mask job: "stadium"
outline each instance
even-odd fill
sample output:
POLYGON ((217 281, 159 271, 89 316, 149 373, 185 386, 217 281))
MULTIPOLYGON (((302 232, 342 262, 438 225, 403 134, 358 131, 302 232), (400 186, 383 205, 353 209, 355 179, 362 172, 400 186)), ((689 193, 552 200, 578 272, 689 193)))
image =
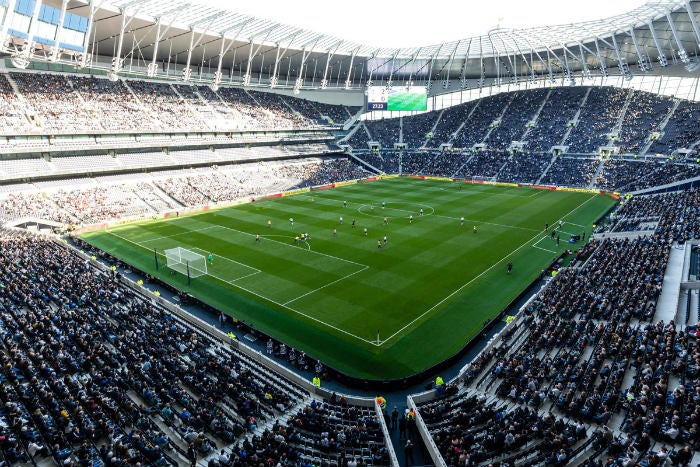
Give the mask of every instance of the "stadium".
POLYGON ((499 27, 455 41, 401 48, 377 47, 199 2, 180 0, 0 0, 0 330, 0 465, 39 466, 193 465, 226 467, 491 466, 700 466, 700 150, 700 0, 653 0, 625 13, 588 21, 527 28, 499 27))

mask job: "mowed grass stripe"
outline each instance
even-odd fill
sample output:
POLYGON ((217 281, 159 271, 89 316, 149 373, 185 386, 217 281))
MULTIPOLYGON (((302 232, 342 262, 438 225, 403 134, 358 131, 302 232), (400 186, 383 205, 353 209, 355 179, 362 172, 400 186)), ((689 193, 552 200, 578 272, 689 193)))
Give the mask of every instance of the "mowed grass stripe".
MULTIPOLYGON (((563 241, 559 247, 541 231, 546 221, 551 224, 582 204, 566 221, 588 226, 613 203, 610 199, 583 193, 561 193, 525 188, 506 188, 404 178, 398 178, 250 203, 160 222, 149 221, 114 230, 131 238, 153 239, 163 235, 176 241, 186 238, 198 247, 262 271, 228 284, 204 277, 195 279, 189 287, 180 275, 170 276, 163 270, 156 272, 158 277, 186 290, 209 303, 301 349, 339 369, 362 378, 400 378, 447 358, 479 330, 485 319, 493 316, 554 258, 554 253, 529 247, 517 248, 533 239, 548 250, 561 251, 569 246, 563 241), (311 258, 316 253, 367 266, 364 270, 326 265, 311 258), (295 246, 294 237, 303 231, 312 234, 308 243, 295 246), (506 260, 512 260, 516 268, 511 276, 504 273, 506 260), (471 214, 480 228, 475 235, 471 230, 471 214), (375 346, 377 330, 384 345, 375 346), (257 245, 253 238, 257 232, 263 240, 257 245), (459 226, 460 215, 465 215, 466 225, 459 226), (349 225, 353 217, 357 220, 355 230, 349 225), (422 205, 427 215, 417 216, 422 205), (294 226, 289 225, 288 217, 295 217, 294 226), (179 235, 192 229, 193 235, 179 235), (414 223, 407 221, 413 211, 414 223), (382 222, 386 213, 389 225, 382 222), (337 221, 343 215, 343 226, 337 221)), ((147 249, 138 253, 122 241, 95 233, 85 238, 150 272, 153 268, 153 255, 147 249)))

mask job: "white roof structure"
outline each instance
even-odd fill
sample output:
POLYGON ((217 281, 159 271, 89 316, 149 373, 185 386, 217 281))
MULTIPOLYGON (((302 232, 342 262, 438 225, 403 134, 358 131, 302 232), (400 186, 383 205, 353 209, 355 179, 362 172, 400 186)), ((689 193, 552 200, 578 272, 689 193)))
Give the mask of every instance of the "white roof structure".
MULTIPOLYGON (((3 47, 6 53, 32 60, 68 61, 83 66, 109 68, 115 73, 254 86, 308 88, 362 88, 368 84, 410 81, 430 87, 440 81, 444 89, 470 86, 470 82, 520 80, 547 77, 575 80, 577 76, 618 74, 628 76, 639 73, 688 74, 698 69, 700 0, 655 0, 626 13, 596 21, 522 29, 495 29, 486 34, 443 43, 407 48, 377 48, 300 28, 183 0, 43 0, 44 4, 91 19, 82 54, 54 46, 53 55, 47 52, 51 44, 35 44, 26 37, 14 37, 3 47)), ((7 23, 13 20, 5 15, 2 32, 13 30, 7 23)), ((11 5, 18 0, 2 0, 11 5)))

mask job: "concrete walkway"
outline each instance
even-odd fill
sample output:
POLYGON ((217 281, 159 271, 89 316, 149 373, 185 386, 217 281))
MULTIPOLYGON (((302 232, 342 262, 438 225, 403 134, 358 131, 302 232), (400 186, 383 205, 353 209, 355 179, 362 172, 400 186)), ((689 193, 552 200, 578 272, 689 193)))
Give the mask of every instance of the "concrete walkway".
MULTIPOLYGON (((654 321, 663 321, 667 323, 672 320, 675 320, 678 312, 680 288, 682 280, 683 267, 685 255, 685 248, 683 246, 671 248, 668 262, 662 286, 661 293, 658 300, 654 321)), ((678 330, 685 324, 685 312, 682 316, 683 323, 676 323, 678 330)))

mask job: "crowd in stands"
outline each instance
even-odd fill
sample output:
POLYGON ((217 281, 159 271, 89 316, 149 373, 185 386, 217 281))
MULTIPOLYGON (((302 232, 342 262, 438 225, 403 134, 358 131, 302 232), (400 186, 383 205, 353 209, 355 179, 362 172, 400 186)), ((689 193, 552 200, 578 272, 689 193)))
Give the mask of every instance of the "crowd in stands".
MULTIPOLYGON (((0 416, 0 460, 10 464, 49 457, 64 465, 119 466, 183 462, 190 453, 211 458, 214 466, 286 467, 387 465, 388 455, 375 411, 347 404, 341 397, 317 402, 297 386, 266 370, 123 285, 118 275, 96 270, 87 260, 53 240, 0 230, 0 327, 5 351, 0 355, 0 394, 5 405, 0 416)), ((595 238, 582 246, 570 267, 558 273, 498 341, 472 362, 455 388, 444 397, 420 405, 418 409, 447 465, 565 465, 576 457, 591 466, 661 466, 666 457, 674 465, 687 465, 700 444, 700 350, 697 325, 657 318, 657 303, 672 246, 700 236, 700 190, 682 192, 632 197, 617 210, 609 230, 626 233, 653 223, 653 234, 636 238, 595 238)), ((401 140, 420 148, 428 132, 449 140, 471 110, 475 110, 456 140, 469 147, 485 138, 489 148, 482 150, 356 152, 356 156, 382 172, 633 190, 700 175, 699 165, 614 158, 555 157, 546 152, 522 153, 505 150, 544 102, 538 122, 528 133, 541 148, 557 140, 588 90, 574 87, 567 91, 506 94, 422 116, 364 122, 356 142, 368 137, 390 148, 401 140), (569 103, 557 117, 554 105, 558 99, 569 103)), ((283 190, 365 177, 373 172, 350 158, 318 158, 209 167, 156 176, 138 182, 0 194, 0 221, 28 216, 66 223, 86 223, 252 197, 283 190)), ((63 123, 63 111, 83 99, 88 108, 121 108, 145 116, 144 124, 177 125, 175 109, 190 108, 179 124, 197 120, 196 103, 210 98, 213 91, 151 83, 131 85, 81 77, 42 81, 32 92, 27 74, 13 78, 30 99, 57 94, 62 101, 55 109, 33 105, 37 117, 63 123), (151 108, 144 115, 134 98, 132 91, 151 108)), ((605 143, 609 129, 621 122, 619 145, 636 152, 672 107, 671 100, 606 88, 591 90, 578 122, 567 141, 586 153, 605 143), (622 121, 620 113, 629 94, 632 98, 622 121), (594 116, 595 105, 607 110, 594 116)), ((311 125, 322 106, 234 88, 215 94, 237 110, 242 122, 283 127, 311 125)), ((681 104, 657 144, 693 143, 695 133, 681 131, 679 116, 691 115, 695 108, 681 104)), ((307 358, 281 344, 275 352, 300 368, 309 366, 307 358)), ((0 94, 13 94, 9 81, 0 73, 0 94)), ((87 109, 83 117, 119 128, 122 122, 107 123, 87 109)), ((418 442, 414 428, 403 435, 418 442)))
POLYGON ((271 465, 294 466, 324 458, 324 465, 367 451, 367 464, 386 465, 387 452, 375 413, 334 398, 328 401, 312 400, 304 390, 267 370, 243 354, 230 348, 122 284, 118 274, 95 269, 90 263, 57 241, 3 230, 0 236, 0 282, 4 286, 0 302, 0 321, 3 331, 2 374, 0 378, 0 392, 3 398, 1 458, 8 465, 20 462, 40 462, 48 457, 65 466, 173 465, 205 457, 219 467, 271 465), (329 432, 333 434, 333 443, 325 443, 329 432), (269 421, 270 428, 258 428, 269 421))
POLYGON ((22 111, 24 107, 4 74, 0 74, 0 123, 1 133, 11 133, 27 129, 28 122, 26 113, 22 111))
POLYGON ((355 180, 374 175, 358 165, 351 162, 347 159, 327 159, 311 169, 303 176, 303 180, 298 186, 303 187, 312 186, 316 186, 349 180, 355 180))
POLYGON ((471 117, 465 121, 452 143, 455 147, 462 148, 471 148, 476 144, 480 144, 487 136, 489 132, 499 125, 498 121, 506 112, 511 101, 516 95, 512 93, 503 93, 481 99, 475 110, 471 113, 471 117))
POLYGON ((408 149, 417 149, 423 147, 427 140, 429 145, 432 138, 432 130, 438 120, 440 112, 434 111, 408 117, 402 119, 403 132, 403 141, 408 149))
POLYGON ((535 465, 539 464, 563 466, 572 454, 574 445, 587 437, 585 426, 579 424, 567 423, 549 413, 542 415, 528 407, 513 407, 499 401, 489 401, 484 395, 471 395, 455 400, 442 400, 422 406, 419 409, 443 458, 448 466, 471 466, 491 464, 497 459, 501 466, 513 466, 517 462, 527 462, 520 465, 535 465))
POLYGON ((597 151, 599 147, 612 145, 608 134, 612 133, 621 115, 622 110, 630 91, 609 87, 602 87, 598 88, 592 88, 581 110, 577 123, 570 133, 565 143, 569 148, 569 153, 592 153, 597 151))
POLYGON ((145 111, 158 121, 162 130, 182 130, 203 128, 207 128, 200 115, 179 96, 169 84, 134 80, 128 82, 128 86, 132 90, 138 101, 145 111))
POLYGON ((475 179, 491 179, 497 176, 501 169, 511 159, 511 154, 506 151, 479 150, 474 152, 473 155, 455 174, 456 178, 475 179))
POLYGON ((60 75, 17 73, 10 73, 11 78, 16 84, 19 92, 27 104, 27 110, 35 124, 44 131, 50 133, 61 131, 77 132, 92 131, 100 129, 100 125, 94 114, 88 112, 80 97, 72 88, 67 77, 60 75))
POLYGON ((466 369, 452 395, 419 405, 419 410, 448 465, 472 465, 490 458, 505 459, 506 465, 528 459, 527 464, 564 465, 580 453, 579 466, 662 466, 666 456, 671 464, 687 466, 700 443, 697 418, 700 414, 700 350, 696 342, 695 326, 684 326, 684 320, 665 322, 655 316, 670 250, 676 243, 700 237, 700 191, 696 190, 632 198, 615 213, 615 219, 654 217, 659 221, 653 236, 617 239, 595 239, 582 246, 572 266, 560 272, 523 312, 522 319, 503 332, 499 341, 480 354, 466 369), (563 430, 545 435, 540 431, 542 413, 563 430), (543 442, 523 445, 525 441, 544 438, 543 442), (508 416, 514 414, 515 424, 508 416))
POLYGON ((38 219, 43 219, 66 224, 72 223, 75 219, 68 213, 58 208, 57 204, 47 196, 41 193, 21 192, 8 193, 4 199, 0 202, 0 221, 4 222, 26 217, 38 219))
POLYGON ((596 180, 595 186, 605 189, 627 192, 650 187, 662 185, 694 177, 700 176, 700 166, 684 164, 678 164, 668 160, 660 161, 648 161, 613 159, 608 159, 604 164, 596 180))
POLYGON ((578 187, 586 187, 590 185, 601 162, 597 159, 579 158, 557 157, 540 180, 540 184, 551 185, 558 185, 578 187))
POLYGON ((522 141, 527 128, 528 123, 532 121, 535 113, 544 102, 544 100, 548 93, 548 89, 536 89, 529 91, 520 91, 515 94, 501 120, 500 124, 495 128, 491 132, 485 141, 490 149, 507 150, 513 141, 522 141))
POLYGON ((537 183, 544 172, 552 161, 552 155, 548 153, 540 154, 516 151, 501 168, 496 180, 501 181, 515 183, 528 183, 533 184, 537 183))
POLYGON ((332 159, 306 158, 283 161, 272 161, 224 166, 213 166, 200 169, 176 172, 177 176, 163 176, 156 173, 147 181, 141 181, 137 184, 93 179, 85 179, 82 187, 50 189, 30 191, 9 192, 0 196, 0 222, 22 218, 45 219, 68 224, 94 223, 109 220, 148 216, 182 207, 190 207, 257 197, 266 194, 302 187, 312 186, 362 178, 373 174, 347 158, 332 159))
POLYGON ((367 120, 364 122, 368 132, 371 137, 370 141, 377 141, 382 149, 393 149, 395 143, 400 143, 401 123, 401 118, 389 118, 391 119, 371 120, 367 120))
POLYGON ((689 149, 692 144, 700 140, 700 128, 694 124, 689 125, 688 122, 696 122, 700 121, 700 107, 695 103, 688 101, 681 101, 663 130, 663 135, 658 139, 653 142, 649 150, 650 154, 655 154, 659 153, 668 155, 673 151, 679 148, 684 148, 689 149))
POLYGON ((674 103, 673 100, 647 92, 635 91, 629 103, 628 109, 625 113, 620 132, 614 145, 621 147, 620 152, 623 153, 638 154, 639 152, 649 140, 650 135, 658 131, 660 126, 672 108, 674 103))
POLYGON ((96 116, 104 130, 111 131, 120 131, 138 128, 152 130, 157 129, 157 122, 153 116, 145 112, 140 104, 122 81, 111 81, 105 78, 74 76, 70 78, 72 86, 83 98, 86 108, 96 116))
MULTIPOLYGON (((351 134, 346 137, 341 142, 350 146, 354 149, 365 150, 369 148, 368 142, 373 141, 373 137, 369 132, 365 121, 359 121, 356 127, 351 132, 351 134)), ((391 146, 383 147, 382 150, 390 150, 394 148, 393 143, 391 146)))
POLYGON ((475 108, 481 104, 482 100, 476 100, 447 108, 442 111, 435 127, 432 133, 432 137, 427 144, 428 147, 438 147, 443 143, 449 143, 453 141, 454 137, 462 125, 468 118, 475 108))
POLYGON ((378 171, 389 174, 395 174, 400 173, 400 161, 405 152, 388 150, 381 150, 383 151, 363 153, 358 156, 360 160, 365 162, 378 171))
POLYGON ((378 141, 383 149, 393 148, 394 143, 404 142, 410 151, 424 147, 434 149, 447 142, 460 149, 469 149, 478 144, 485 144, 489 149, 502 150, 510 149, 513 141, 525 142, 525 149, 533 153, 549 152, 553 146, 568 146, 568 154, 597 154, 600 147, 615 146, 620 153, 639 155, 650 143, 649 153, 661 153, 669 156, 677 148, 693 149, 700 138, 700 133, 686 122, 700 119, 698 104, 644 92, 608 87, 575 86, 549 89, 537 89, 498 94, 437 111, 397 118, 364 121, 367 131, 358 130, 345 142, 355 149, 366 150, 368 141, 378 141))
POLYGON ((610 158, 603 160, 599 158, 558 156, 516 151, 497 151, 493 150, 465 151, 453 149, 444 151, 407 151, 353 152, 355 157, 384 173, 420 174, 456 178, 492 179, 496 181, 578 187, 593 187, 610 191, 631 192, 700 176, 700 165, 689 163, 678 163, 667 160, 654 160, 610 158))
POLYGON ((77 133, 89 131, 158 130, 209 130, 215 122, 208 122, 207 113, 215 109, 226 116, 228 129, 281 129, 304 128, 329 124, 329 118, 336 125, 341 124, 357 112, 357 108, 313 102, 295 97, 238 88, 221 87, 216 92, 205 86, 179 85, 137 80, 119 80, 114 82, 105 78, 41 73, 12 72, 0 76, 0 95, 4 98, 0 110, 0 123, 4 134, 28 130, 43 133, 77 133), (19 96, 12 87, 10 79, 16 84, 19 96))
POLYGON ((569 122, 573 120, 589 88, 583 87, 554 88, 546 101, 536 121, 535 126, 530 129, 526 137, 528 144, 527 148, 534 152, 548 152, 552 146, 560 145, 569 127, 569 122))
POLYGON ((445 160, 434 153, 422 152, 418 153, 414 152, 401 152, 401 169, 405 174, 422 175, 432 175, 440 172, 446 168, 436 169, 433 164, 437 160, 445 160))

